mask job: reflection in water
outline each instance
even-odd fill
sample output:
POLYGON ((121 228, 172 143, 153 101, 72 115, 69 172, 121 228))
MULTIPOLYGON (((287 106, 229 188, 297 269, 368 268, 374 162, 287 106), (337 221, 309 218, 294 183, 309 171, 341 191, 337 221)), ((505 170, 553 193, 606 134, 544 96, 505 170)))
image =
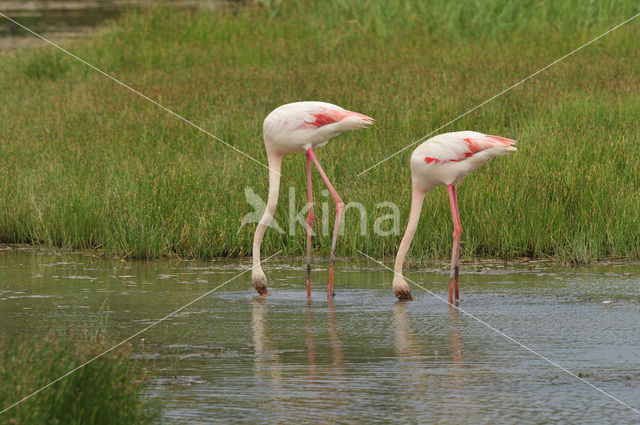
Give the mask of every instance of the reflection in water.
POLYGON ((449 341, 452 361, 450 382, 453 395, 452 398, 451 409, 457 411, 461 414, 465 414, 467 406, 471 404, 464 396, 465 392, 464 371, 462 348, 460 338, 460 314, 457 308, 450 304, 449 306, 449 341))
POLYGON ((252 299, 252 318, 253 336, 255 355, 255 370, 256 376, 263 379, 266 378, 273 384, 274 389, 279 389, 282 382, 282 362, 279 355, 265 330, 266 326, 267 312, 267 297, 257 296, 252 299))
MULTIPOLYGON (((607 398, 560 371, 470 319, 460 311, 425 296, 413 303, 393 304, 382 287, 389 275, 356 268, 340 276, 352 280, 355 292, 345 291, 332 306, 317 298, 308 307, 300 283, 307 277, 304 263, 292 269, 289 263, 273 270, 273 278, 282 283, 277 296, 254 299, 246 288, 227 286, 143 335, 145 344, 133 340, 136 359, 153 362, 152 370, 164 371, 174 367, 173 347, 181 349, 179 382, 164 382, 161 375, 154 377, 148 394, 165 406, 163 422, 187 424, 219 423, 489 423, 522 424, 557 423, 633 423, 638 416, 631 410, 618 408, 607 398)), ((483 272, 466 282, 477 310, 501 313, 491 318, 507 332, 536 347, 544 348, 544 354, 571 370, 587 373, 586 378, 627 403, 640 399, 640 330, 639 321, 640 265, 584 269, 545 269, 483 272)), ((103 309, 115 338, 125 339, 146 325, 245 269, 245 264, 218 262, 124 262, 111 259, 0 248, 0 338, 44 335, 53 326, 58 330, 95 324, 107 293, 110 309, 103 309)))
POLYGON ((329 338, 331 346, 332 352, 332 363, 334 367, 334 374, 337 376, 342 376, 343 366, 343 356, 341 344, 339 335, 337 330, 334 306, 333 300, 329 300, 328 304, 329 310, 329 338))
POLYGON ((407 408, 407 399, 410 398, 419 403, 427 402, 430 395, 431 389, 427 387, 427 383, 430 382, 430 374, 428 368, 426 367, 424 347, 417 339, 410 326, 410 317, 407 310, 409 303, 402 301, 396 301, 393 307, 393 321, 395 333, 395 343, 396 359, 399 363, 398 367, 401 369, 397 375, 406 377, 405 381, 400 383, 407 388, 395 393, 398 398, 395 404, 400 407, 407 408), (411 397, 407 396, 411 393, 411 397))
MULTIPOLYGON (((410 303, 398 301, 393 305, 393 319, 395 334, 395 348, 397 359, 404 371, 402 375, 408 377, 408 387, 406 391, 412 394, 412 400, 432 404, 436 388, 431 387, 437 369, 430 370, 438 365, 425 354, 425 341, 420 341, 410 326, 410 315, 407 310, 410 303)), ((454 395, 440 402, 447 406, 447 412, 466 413, 466 407, 469 403, 463 397, 465 387, 463 355, 459 328, 460 322, 459 312, 454 306, 449 306, 449 318, 447 328, 451 357, 449 372, 443 374, 440 384, 448 389, 443 392, 454 395)), ((404 406, 403 400, 399 400, 397 405, 404 406)), ((439 391, 446 390, 442 387, 439 391)), ((400 394, 404 398, 406 394, 400 394)))
POLYGON ((328 304, 329 312, 329 341, 331 346, 332 360, 332 366, 329 371, 329 373, 333 382, 333 388, 329 388, 329 400, 327 400, 327 407, 334 408, 338 407, 344 404, 345 398, 342 393, 347 389, 344 384, 343 354, 339 335, 337 328, 333 300, 329 300, 328 304))
POLYGON ((311 299, 307 300, 306 321, 306 342, 308 354, 309 368, 309 380, 311 381, 315 380, 316 376, 316 368, 315 349, 313 339, 313 335, 314 331, 312 318, 313 319, 311 308, 311 299))
POLYGON ((401 301, 396 301, 393 307, 393 318, 396 340, 396 352, 399 357, 398 360, 402 362, 412 361, 416 357, 422 357, 425 355, 421 345, 417 342, 414 334, 410 328, 408 311, 406 311, 408 303, 401 301))
POLYGON ((460 333, 459 326, 460 318, 458 309, 449 304, 449 320, 450 330, 449 335, 450 343, 450 347, 452 355, 453 367, 454 374, 454 376, 462 376, 462 354, 460 342, 460 333))
MULTIPOLYGON (((331 361, 327 368, 317 362, 321 357, 316 357, 316 352, 321 351, 323 347, 317 347, 314 339, 315 335, 326 344, 327 340, 315 334, 314 318, 311 301, 307 301, 305 330, 306 334, 305 342, 307 350, 308 369, 307 375, 304 380, 308 383, 313 395, 306 401, 321 409, 329 409, 344 405, 343 389, 344 367, 344 358, 333 301, 328 303, 328 341, 331 352, 331 361)), ((257 296, 252 299, 252 319, 254 350, 254 366, 256 378, 262 380, 270 390, 268 406, 266 404, 262 407, 271 411, 285 407, 272 401, 275 400, 296 403, 291 397, 287 398, 286 393, 286 381, 283 377, 284 364, 280 352, 267 331, 268 315, 268 298, 257 296)), ((288 368, 292 373, 296 369, 288 368)))

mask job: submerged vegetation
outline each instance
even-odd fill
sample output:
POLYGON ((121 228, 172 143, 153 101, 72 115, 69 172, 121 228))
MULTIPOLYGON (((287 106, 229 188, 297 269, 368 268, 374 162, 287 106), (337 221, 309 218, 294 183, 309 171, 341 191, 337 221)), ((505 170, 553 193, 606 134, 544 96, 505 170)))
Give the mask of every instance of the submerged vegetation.
MULTIPOLYGON (((511 1, 332 1, 268 2, 231 11, 193 12, 162 8, 130 13, 86 39, 64 44, 70 51, 266 164, 261 135, 262 120, 275 106, 297 100, 324 100, 377 118, 370 130, 345 134, 316 153, 345 202, 360 201, 370 214, 369 235, 361 235, 356 211, 347 211, 344 236, 338 243, 338 254, 357 255, 358 248, 376 257, 394 254, 401 236, 376 236, 371 229, 378 202, 395 202, 401 210, 400 234, 404 230, 410 202, 409 148, 363 176, 357 174, 640 11, 636 1, 511 1)), ((253 210, 244 198, 247 186, 266 199, 267 170, 54 48, 45 46, 0 55, 0 241, 38 244, 74 249, 100 249, 110 254, 146 258, 173 256, 201 258, 250 255, 254 224, 237 231, 244 216, 253 210)), ((518 153, 494 161, 462 182, 459 191, 462 225, 462 256, 506 258, 529 256, 584 262, 603 257, 640 258, 640 159, 638 118, 640 114, 640 21, 633 21, 440 131, 470 129, 520 140, 518 153)), ((410 254, 442 258, 449 256, 452 225, 445 191, 438 189, 429 194, 410 254)), ((285 157, 277 219, 285 222, 288 215, 287 187, 296 187, 298 209, 305 200, 305 156, 285 157)), ((295 238, 269 229, 262 247, 267 254, 282 249, 287 256, 304 253, 304 229, 299 225, 295 238)), ((316 253, 329 253, 330 235, 314 238, 316 253)), ((322 189, 322 181, 316 174, 313 187, 322 189)))
MULTIPOLYGON (((145 382, 144 372, 140 368, 132 366, 130 357, 131 347, 125 347, 110 352, 50 386, 34 396, 2 414, 3 424, 136 424, 154 423, 158 416, 159 410, 141 397, 145 382)), ((0 341, 0 406, 4 409, 83 363, 113 346, 113 342, 101 333, 90 338, 84 334, 68 333, 51 332, 44 337, 13 339, 5 337, 0 341)))

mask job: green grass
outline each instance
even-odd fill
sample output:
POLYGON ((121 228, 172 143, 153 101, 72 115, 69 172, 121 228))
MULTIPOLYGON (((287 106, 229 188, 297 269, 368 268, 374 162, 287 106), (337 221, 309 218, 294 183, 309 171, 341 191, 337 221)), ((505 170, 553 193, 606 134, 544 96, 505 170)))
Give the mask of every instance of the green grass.
MULTIPOLYGON (((130 359, 131 347, 124 347, 107 354, 6 412, 2 414, 2 424, 140 424, 153 423, 158 417, 158 409, 141 398, 146 378, 141 369, 134 367, 130 359)), ((113 342, 102 334, 89 339, 85 334, 51 332, 44 337, 10 340, 3 338, 0 347, 0 405, 2 410, 112 346, 113 342)))
MULTIPOLYGON (((369 213, 369 236, 361 236, 355 209, 346 214, 345 235, 338 244, 339 255, 356 256, 358 248, 376 257, 394 254, 401 236, 377 237, 371 231, 375 217, 388 213, 374 207, 378 202, 397 202, 402 214, 400 228, 403 233, 410 202, 409 149, 359 178, 356 174, 640 11, 637 1, 457 1, 361 1, 275 2, 228 12, 188 12, 162 8, 130 13, 87 39, 64 44, 69 50, 258 159, 267 162, 261 135, 262 120, 275 106, 297 100, 325 100, 374 117, 378 121, 372 129, 344 134, 316 154, 344 200, 362 202, 369 213)), ((266 199, 266 170, 50 46, 2 54, 0 61, 0 242, 23 242, 70 249, 99 249, 111 255, 150 258, 172 256, 191 258, 250 255, 254 224, 236 234, 241 218, 250 211, 243 190, 248 185, 266 199)), ((637 19, 445 129, 449 131, 470 129, 520 140, 518 153, 497 159, 465 180, 459 188, 463 257, 553 257, 563 261, 585 262, 605 258, 640 258, 639 178, 640 54, 637 45, 640 23, 637 19)), ((440 187, 428 195, 411 255, 446 259, 450 251, 452 225, 445 191, 440 187)), ((288 213, 287 187, 295 186, 300 207, 306 196, 304 155, 285 158, 277 218, 284 227, 288 213)), ((305 232, 300 226, 294 238, 268 230, 262 251, 304 254, 305 232)), ((315 253, 328 256, 330 236, 314 238, 315 253)), ((316 175, 313 185, 323 187, 316 175)))

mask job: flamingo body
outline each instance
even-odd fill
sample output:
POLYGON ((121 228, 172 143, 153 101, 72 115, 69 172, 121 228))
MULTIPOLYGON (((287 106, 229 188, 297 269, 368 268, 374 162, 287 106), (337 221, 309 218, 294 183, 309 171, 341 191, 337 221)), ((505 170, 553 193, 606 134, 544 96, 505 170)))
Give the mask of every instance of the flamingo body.
POLYGON ((339 106, 329 103, 313 101, 305 101, 286 104, 275 109, 265 118, 263 127, 265 143, 267 150, 283 154, 306 151, 311 148, 321 147, 325 145, 334 137, 345 131, 354 130, 366 127, 373 123, 373 119, 365 115, 346 110, 339 106))
POLYGON ((516 150, 515 141, 505 138, 472 131, 461 131, 437 135, 418 146, 412 154, 410 162, 412 179, 412 197, 411 210, 406 230, 398 250, 394 270, 393 291, 399 299, 413 299, 409 286, 402 275, 403 263, 416 230, 422 206, 426 193, 433 188, 440 185, 446 185, 448 190, 454 226, 450 282, 450 302, 452 302, 454 287, 457 300, 458 297, 459 246, 461 230, 457 201, 457 185, 468 175, 493 158, 505 155, 516 150))
POLYGON ((472 131, 461 131, 438 135, 426 141, 416 148, 411 156, 411 163, 412 179, 422 187, 427 190, 439 185, 456 185, 472 172, 494 157, 504 155, 512 151, 516 151, 513 140, 503 138, 472 131))
POLYGON ((262 295, 267 295, 267 279, 260 265, 260 247, 266 229, 272 221, 278 198, 281 164, 283 155, 298 152, 305 152, 306 156, 309 211, 307 221, 307 294, 310 298, 311 242, 312 228, 314 220, 311 177, 311 163, 314 163, 336 203, 336 215, 331 249, 328 296, 333 296, 333 284, 334 262, 337 233, 344 204, 332 185, 314 154, 314 148, 323 146, 341 132, 363 128, 372 124, 374 120, 368 116, 347 110, 339 106, 324 102, 307 101, 285 104, 275 109, 264 119, 263 132, 269 167, 269 193, 266 208, 254 234, 252 279, 255 289, 262 295))

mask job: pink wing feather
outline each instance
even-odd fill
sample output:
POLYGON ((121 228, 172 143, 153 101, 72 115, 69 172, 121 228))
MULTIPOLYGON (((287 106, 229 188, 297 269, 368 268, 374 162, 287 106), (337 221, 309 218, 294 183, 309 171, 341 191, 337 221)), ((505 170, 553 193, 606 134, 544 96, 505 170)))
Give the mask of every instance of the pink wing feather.
POLYGON ((319 108, 319 110, 312 112, 309 119, 306 120, 297 128, 302 129, 312 129, 339 122, 348 117, 357 117, 372 124, 373 119, 365 115, 355 112, 343 109, 337 109, 319 108))
POLYGON ((434 163, 454 162, 461 161, 472 156, 476 153, 495 147, 506 147, 514 145, 516 141, 507 138, 479 133, 471 132, 458 132, 456 133, 447 133, 433 138, 433 156, 426 156, 424 160, 427 164, 434 163))

